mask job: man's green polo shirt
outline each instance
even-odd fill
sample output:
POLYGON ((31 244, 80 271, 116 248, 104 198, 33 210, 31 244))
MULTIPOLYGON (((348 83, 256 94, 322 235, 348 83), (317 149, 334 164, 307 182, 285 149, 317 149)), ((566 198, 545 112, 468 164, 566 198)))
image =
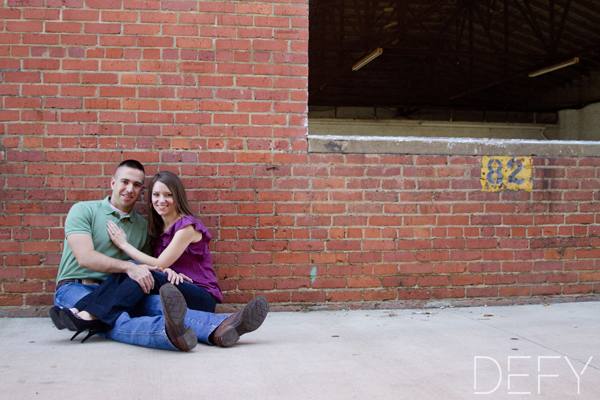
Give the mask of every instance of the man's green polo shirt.
MULTIPOLYGON (((68 214, 65 223, 65 237, 77 233, 87 234, 91 236, 95 250, 109 257, 122 260, 130 260, 129 256, 112 243, 107 231, 107 221, 113 221, 126 232, 128 242, 146 254, 150 254, 150 244, 148 240, 147 221, 133 210, 129 214, 122 217, 112 209, 109 202, 110 196, 103 200, 82 202, 73 205, 68 214)), ((57 277, 57 282, 66 279, 96 279, 105 280, 109 275, 79 266, 66 239, 57 277)))

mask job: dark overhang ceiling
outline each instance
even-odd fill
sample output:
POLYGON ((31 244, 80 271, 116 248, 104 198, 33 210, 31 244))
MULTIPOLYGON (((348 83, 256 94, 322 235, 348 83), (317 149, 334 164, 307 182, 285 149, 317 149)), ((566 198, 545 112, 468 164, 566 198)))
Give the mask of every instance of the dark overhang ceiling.
POLYGON ((555 111, 600 101, 600 90, 588 90, 599 82, 600 50, 600 1, 596 0, 395 0, 310 0, 309 87, 309 106, 353 106, 392 107, 401 109, 436 108, 531 111, 555 111), (578 56, 580 63, 533 78, 527 73, 578 56), (351 65, 380 46, 384 53, 358 71, 351 71, 351 65))

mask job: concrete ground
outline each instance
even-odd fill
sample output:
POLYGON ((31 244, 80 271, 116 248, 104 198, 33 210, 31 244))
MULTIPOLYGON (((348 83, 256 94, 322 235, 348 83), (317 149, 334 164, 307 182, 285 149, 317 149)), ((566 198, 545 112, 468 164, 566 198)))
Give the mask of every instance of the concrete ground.
POLYGON ((70 333, 54 328, 49 318, 0 319, 0 399, 348 399, 570 399, 600 399, 600 301, 563 304, 405 310, 327 311, 271 313, 258 331, 244 336, 236 346, 228 349, 199 345, 190 353, 160 351, 122 344, 95 337, 83 344, 69 341, 70 333))

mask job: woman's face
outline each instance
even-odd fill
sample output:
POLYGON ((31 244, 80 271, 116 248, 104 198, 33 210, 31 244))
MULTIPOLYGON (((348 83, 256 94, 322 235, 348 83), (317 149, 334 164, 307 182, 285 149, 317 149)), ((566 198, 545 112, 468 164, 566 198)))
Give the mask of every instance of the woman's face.
POLYGON ((152 191, 152 205, 155 211, 163 218, 176 215, 176 209, 174 201, 173 195, 169 189, 163 182, 157 181, 154 185, 152 191))

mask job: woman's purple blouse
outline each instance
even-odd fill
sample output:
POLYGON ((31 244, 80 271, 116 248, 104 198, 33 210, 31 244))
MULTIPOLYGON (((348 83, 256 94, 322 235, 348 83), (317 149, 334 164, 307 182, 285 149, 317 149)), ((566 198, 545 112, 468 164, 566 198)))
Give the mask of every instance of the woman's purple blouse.
POLYGON ((171 242, 176 232, 181 229, 189 225, 193 225, 195 230, 201 232, 203 236, 199 242, 190 244, 181 256, 172 264, 170 268, 179 273, 185 274, 193 280, 193 284, 206 289, 221 304, 223 297, 217 282, 216 274, 212 264, 209 247, 211 236, 205 226, 196 218, 192 216, 186 215, 177 220, 167 231, 161 234, 154 244, 154 254, 157 258, 167 247, 171 242))

